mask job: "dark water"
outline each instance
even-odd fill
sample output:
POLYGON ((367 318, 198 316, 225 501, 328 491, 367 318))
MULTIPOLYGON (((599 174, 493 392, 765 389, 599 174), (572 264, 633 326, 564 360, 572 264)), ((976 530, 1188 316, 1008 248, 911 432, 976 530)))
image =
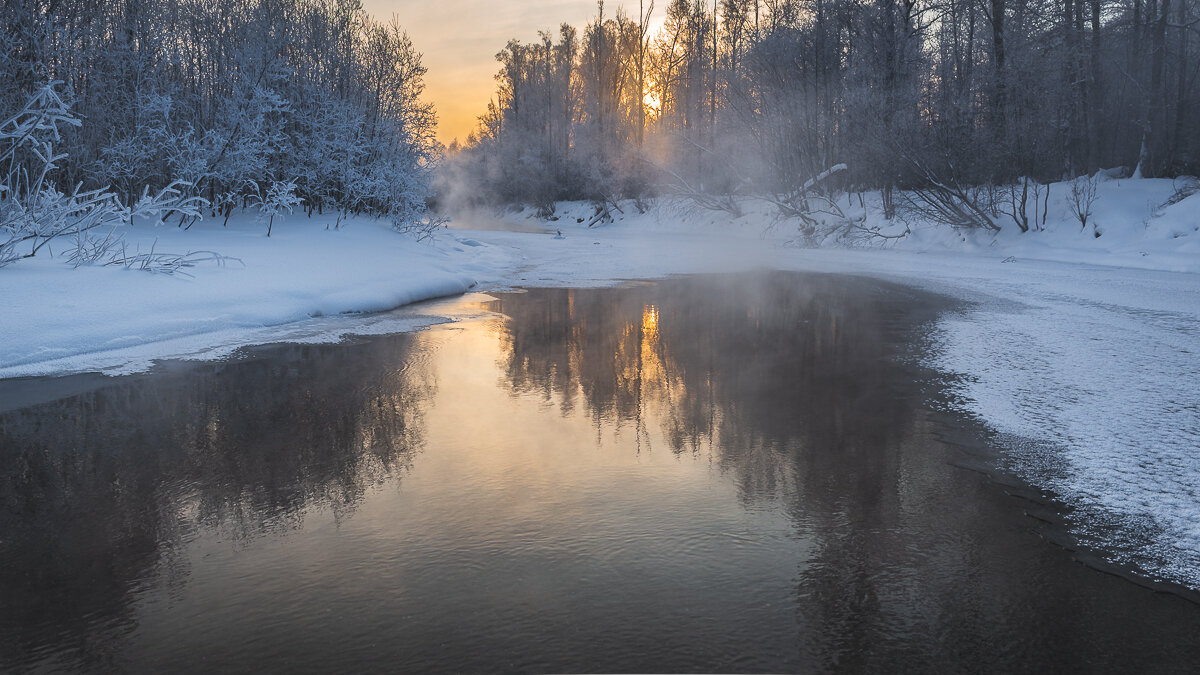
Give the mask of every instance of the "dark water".
POLYGON ((1200 606, 1083 566, 1040 536, 1024 502, 963 464, 987 463, 969 424, 936 412, 936 379, 914 364, 939 301, 876 282, 821 276, 765 275, 674 280, 622 289, 530 291, 487 303, 493 314, 416 334, 371 338, 344 345, 266 347, 227 363, 165 366, 153 374, 118 379, 78 378, 0 382, 0 670, 345 671, 1188 671, 1200 660, 1200 606))

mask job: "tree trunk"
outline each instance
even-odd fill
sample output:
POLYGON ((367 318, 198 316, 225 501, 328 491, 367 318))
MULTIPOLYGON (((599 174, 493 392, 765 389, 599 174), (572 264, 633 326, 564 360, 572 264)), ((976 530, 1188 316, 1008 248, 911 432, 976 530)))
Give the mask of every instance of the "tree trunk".
MULTIPOLYGON (((1186 30, 1180 30, 1179 52, 1177 60, 1178 65, 1177 70, 1176 101, 1174 126, 1168 159, 1168 169, 1174 171, 1178 154, 1183 143, 1184 121, 1188 118, 1186 105, 1188 89, 1187 84, 1188 63, 1188 43, 1190 39, 1190 33, 1186 30)), ((1186 3, 1181 1, 1178 6, 1176 23, 1181 26, 1187 25, 1186 3)))
POLYGON ((1143 177, 1158 177, 1164 172, 1166 119, 1167 107, 1164 100, 1166 41, 1166 30, 1171 0, 1161 0, 1151 36, 1152 61, 1149 94, 1149 115, 1147 120, 1146 163, 1141 166, 1143 177))
POLYGON ((995 140, 999 148, 1007 149, 1007 126, 1008 122, 1006 114, 1007 102, 1006 79, 1006 50, 1004 29, 1006 8, 1006 0, 990 0, 991 14, 993 60, 994 70, 992 119, 994 123, 995 140))
MULTIPOLYGON (((1090 65, 1089 86, 1090 84, 1089 99, 1094 105, 1102 105, 1103 95, 1101 76, 1100 49, 1101 37, 1101 5, 1100 0, 1090 0, 1091 20, 1090 65)), ((1100 115, 1090 115, 1088 159, 1088 165, 1089 171, 1099 169, 1101 161, 1100 134, 1100 115)))

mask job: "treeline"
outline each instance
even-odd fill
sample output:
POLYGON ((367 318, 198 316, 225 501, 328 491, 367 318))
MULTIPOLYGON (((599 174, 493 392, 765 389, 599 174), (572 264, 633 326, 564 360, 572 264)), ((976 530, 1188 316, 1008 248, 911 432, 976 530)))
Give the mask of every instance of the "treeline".
POLYGON ((1196 0, 671 0, 665 7, 665 25, 653 35, 647 29, 654 3, 640 2, 638 17, 604 8, 580 31, 567 25, 533 43, 510 42, 499 54, 498 96, 453 160, 448 183, 476 202, 550 205, 554 200, 635 198, 662 188, 710 200, 751 191, 770 194, 786 210, 822 181, 836 181, 846 187, 883 190, 886 209, 894 189, 935 185, 947 188, 945 198, 953 202, 959 185, 1006 184, 1021 178, 1048 181, 1119 167, 1146 178, 1200 172, 1200 14, 1196 0))
POLYGON ((369 213, 404 223, 424 218, 432 162, 440 150, 432 135, 436 122, 432 106, 421 99, 425 69, 411 41, 397 23, 381 23, 367 16, 359 0, 4 0, 0 26, 0 119, 7 120, 9 198, 26 189, 45 164, 37 151, 43 138, 61 155, 49 177, 54 188, 68 195, 77 189, 109 189, 118 200, 131 205, 147 190, 154 194, 172 184, 219 219, 239 208, 257 203, 268 211, 295 206, 346 214, 369 213), (36 105, 59 97, 64 104, 49 111, 36 105))

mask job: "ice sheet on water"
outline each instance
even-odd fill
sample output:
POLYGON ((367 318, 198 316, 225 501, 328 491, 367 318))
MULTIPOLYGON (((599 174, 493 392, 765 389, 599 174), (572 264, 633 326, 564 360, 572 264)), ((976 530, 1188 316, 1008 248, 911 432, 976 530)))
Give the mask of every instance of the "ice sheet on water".
POLYGON ((1003 433, 1012 468, 1035 484, 1051 490, 1073 507, 1068 517, 1074 533, 1084 544, 1105 551, 1111 562, 1139 569, 1152 577, 1200 588, 1200 383, 1200 322, 1195 315, 1097 302, 1066 296, 1042 296, 1038 304, 1004 314, 980 310, 944 320, 938 329, 935 367, 970 375, 954 383, 964 408, 1003 433))

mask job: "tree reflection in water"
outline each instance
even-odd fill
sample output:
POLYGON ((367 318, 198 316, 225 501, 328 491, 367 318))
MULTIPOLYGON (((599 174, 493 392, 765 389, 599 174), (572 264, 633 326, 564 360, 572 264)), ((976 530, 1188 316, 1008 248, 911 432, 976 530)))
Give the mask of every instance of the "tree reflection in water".
POLYGON ((897 394, 895 383, 902 367, 895 349, 904 344, 898 331, 916 329, 915 315, 932 315, 932 307, 895 288, 889 298, 844 278, 766 274, 735 279, 713 277, 603 290, 543 289, 497 301, 491 308, 510 317, 504 334, 507 378, 518 392, 536 392, 568 412, 582 404, 593 419, 636 425, 644 441, 646 420, 657 420, 672 451, 679 453, 715 448, 721 466, 738 475, 746 499, 777 495, 780 480, 791 485, 798 475, 819 476, 820 490, 852 500, 877 494, 884 467, 873 464, 895 460, 877 449, 896 445, 909 432, 917 399, 897 394), (827 483, 847 478, 829 464, 858 466, 850 477, 856 485, 827 483))
POLYGON ((188 574, 176 552, 202 527, 248 545, 254 536, 298 528, 309 509, 327 508, 340 515, 353 510, 371 487, 403 474, 422 445, 422 409, 434 392, 435 381, 421 356, 412 352, 413 335, 374 339, 356 347, 287 345, 266 347, 239 362, 170 366, 168 371, 105 382, 92 390, 25 409, 0 414, 0 557, 6 568, 1 577, 0 662, 17 662, 16 656, 31 654, 49 626, 60 635, 60 643, 78 643, 77 664, 104 667, 117 649, 113 642, 132 627, 132 597, 159 576, 183 582, 188 574))
POLYGON ((499 300, 493 308, 507 315, 504 370, 513 389, 555 401, 565 414, 581 406, 593 420, 635 425, 640 448, 653 436, 646 427, 656 424, 673 453, 708 453, 724 474, 736 480, 744 506, 770 505, 788 512, 798 537, 812 541, 812 555, 797 562, 796 591, 797 653, 740 665, 753 668, 875 671, 916 668, 936 671, 1013 670, 1033 666, 1129 671, 1154 662, 1165 668, 1186 661, 1197 651, 1189 632, 1200 628, 1196 609, 1177 599, 1161 599, 1119 579, 1084 568, 1036 536, 1017 505, 985 477, 952 466, 964 460, 963 451, 942 439, 948 431, 980 439, 968 422, 935 416, 921 384, 932 376, 919 367, 920 336, 945 302, 882 283, 838 277, 765 273, 758 276, 693 278, 608 290, 539 290, 499 300))

